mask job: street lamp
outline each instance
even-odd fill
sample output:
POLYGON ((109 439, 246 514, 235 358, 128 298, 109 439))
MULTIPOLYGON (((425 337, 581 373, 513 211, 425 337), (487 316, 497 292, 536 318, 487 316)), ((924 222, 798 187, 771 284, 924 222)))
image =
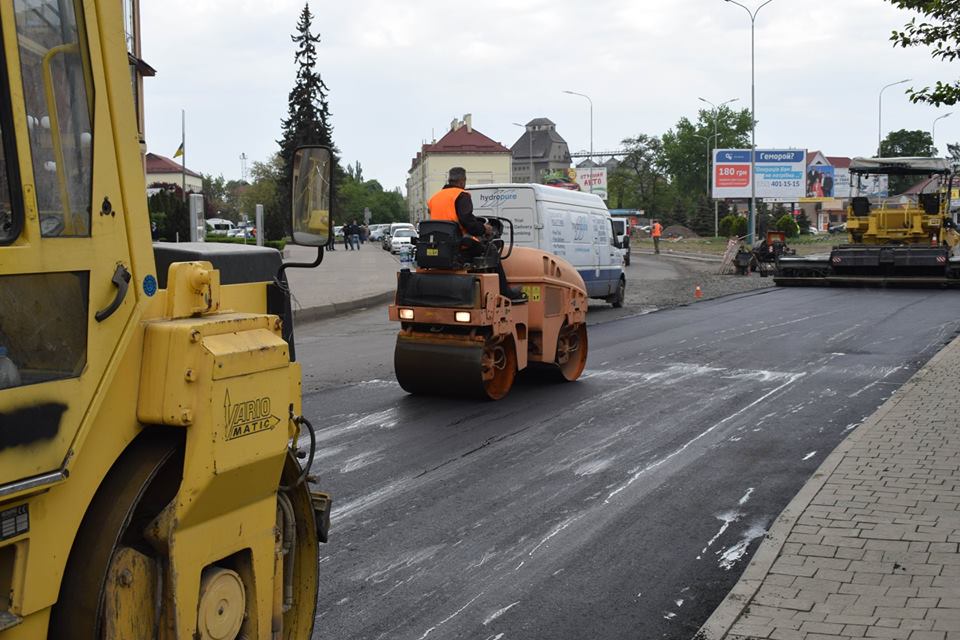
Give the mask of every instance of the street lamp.
POLYGON ((755 236, 756 210, 756 188, 755 165, 756 146, 755 141, 755 127, 756 123, 755 110, 755 25, 756 17, 760 10, 774 0, 767 0, 761 4, 753 11, 736 0, 724 0, 743 8, 748 14, 751 21, 751 155, 751 167, 750 171, 751 195, 750 216, 748 222, 748 237, 751 245, 754 244, 755 236))
POLYGON ((936 123, 940 120, 949 117, 954 112, 949 112, 936 118, 935 118, 932 124, 931 138, 934 149, 936 150, 935 135, 936 123))
MULTIPOLYGON (((585 94, 567 90, 563 90, 563 93, 574 95, 586 98, 588 100, 590 107, 590 157, 591 165, 593 165, 593 106, 592 99, 585 94)), ((591 166, 590 171, 591 178, 590 191, 592 194, 593 190, 593 166, 591 166)))
MULTIPOLYGON (((716 105, 710 101, 702 97, 698 97, 699 100, 712 106, 714 113, 713 122, 714 120, 714 148, 718 147, 718 125, 719 109, 724 106, 738 100, 738 98, 731 99, 716 105)), ((715 237, 718 237, 718 199, 714 199, 715 207, 715 237)), ((708 159, 708 166, 707 168, 708 174, 712 173, 710 159, 708 159)), ((712 197, 712 193, 709 192, 709 186, 712 181, 708 178, 708 197, 712 197)))
POLYGON ((911 81, 911 79, 906 79, 888 84, 880 89, 878 101, 878 139, 877 156, 878 158, 882 156, 881 148, 882 142, 882 97, 883 93, 887 88, 906 83, 911 81))

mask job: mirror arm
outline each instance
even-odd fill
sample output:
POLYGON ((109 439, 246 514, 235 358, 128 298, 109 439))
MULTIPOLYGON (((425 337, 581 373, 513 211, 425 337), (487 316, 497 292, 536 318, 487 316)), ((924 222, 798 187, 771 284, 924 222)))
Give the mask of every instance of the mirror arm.
POLYGON ((277 279, 278 281, 282 281, 284 275, 284 271, 288 268, 314 268, 320 265, 323 260, 324 254, 324 247, 318 247, 318 253, 314 262, 310 263, 297 263, 293 262, 289 263, 283 263, 278 270, 277 279))

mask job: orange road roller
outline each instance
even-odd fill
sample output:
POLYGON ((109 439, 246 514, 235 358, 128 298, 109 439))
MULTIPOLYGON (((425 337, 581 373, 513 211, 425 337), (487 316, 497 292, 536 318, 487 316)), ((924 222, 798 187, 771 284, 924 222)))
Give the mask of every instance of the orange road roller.
POLYGON ((499 399, 508 394, 518 372, 533 364, 554 369, 565 380, 574 381, 583 373, 588 353, 586 318, 588 300, 585 285, 579 273, 566 260, 541 250, 514 246, 512 222, 502 218, 486 218, 494 229, 493 237, 480 240, 462 234, 458 224, 446 221, 421 221, 416 248, 416 270, 403 269, 399 272, 395 303, 389 306, 389 319, 400 322, 394 360, 396 378, 403 389, 412 394, 434 394, 499 399), (526 299, 512 299, 503 292, 499 272, 501 266, 509 285, 523 291, 526 299), (509 225, 509 242, 503 241, 504 225, 509 225))

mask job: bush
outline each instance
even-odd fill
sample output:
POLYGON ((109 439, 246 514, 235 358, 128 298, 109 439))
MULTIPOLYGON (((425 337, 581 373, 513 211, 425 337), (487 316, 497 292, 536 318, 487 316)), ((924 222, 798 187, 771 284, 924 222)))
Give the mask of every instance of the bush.
POLYGON ((746 235, 748 224, 746 218, 738 215, 731 214, 724 217, 719 221, 719 234, 723 237, 740 237, 746 235))
POLYGON ((799 227, 793 216, 790 214, 785 214, 778 219, 776 223, 776 228, 781 231, 785 232, 786 236, 790 238, 795 238, 799 236, 799 227))
MULTIPOLYGON (((238 244, 256 245, 256 240, 248 239, 246 241, 241 237, 231 237, 206 235, 206 242, 238 244)), ((286 240, 266 240, 263 246, 265 246, 281 251, 285 248, 286 240)))

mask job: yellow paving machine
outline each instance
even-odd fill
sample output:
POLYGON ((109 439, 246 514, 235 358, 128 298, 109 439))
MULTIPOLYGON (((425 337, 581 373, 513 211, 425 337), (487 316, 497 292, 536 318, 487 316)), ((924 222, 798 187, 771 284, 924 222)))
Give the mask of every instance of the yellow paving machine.
POLYGON ((558 374, 561 380, 575 381, 584 370, 588 351, 586 316, 588 305, 585 283, 574 267, 558 256, 536 249, 512 246, 512 223, 506 218, 486 218, 496 230, 492 238, 475 239, 463 236, 457 223, 445 221, 421 221, 416 249, 417 270, 400 270, 395 303, 389 306, 389 318, 400 323, 395 352, 395 372, 400 386, 409 393, 464 396, 496 400, 507 395, 518 372, 535 363, 558 374), (526 300, 512 300, 503 294, 497 271, 501 265, 511 286, 519 287, 526 295, 526 300), (509 229, 508 241, 503 240, 505 224, 509 229))
MULTIPOLYGON (((301 410, 301 373, 295 359, 289 294, 279 252, 267 248, 197 243, 151 245, 144 176, 121 3, 114 0, 1 0, 0 5, 0 513, 0 640, 34 640, 46 638, 194 640, 308 638, 312 632, 318 587, 318 541, 326 540, 330 497, 311 490, 308 478, 313 450, 312 428, 301 410)), ((329 233, 330 150, 299 149, 294 162, 292 227, 295 242, 322 248, 329 233)))
POLYGON ((859 285, 923 285, 960 286, 960 256, 955 203, 951 204, 951 193, 956 189, 956 173, 949 160, 934 158, 854 158, 850 166, 852 196, 847 211, 846 230, 849 243, 834 247, 829 254, 805 256, 783 256, 777 261, 775 283, 782 286, 846 284, 859 285), (900 195, 884 196, 883 184, 896 180, 915 183, 900 195))

